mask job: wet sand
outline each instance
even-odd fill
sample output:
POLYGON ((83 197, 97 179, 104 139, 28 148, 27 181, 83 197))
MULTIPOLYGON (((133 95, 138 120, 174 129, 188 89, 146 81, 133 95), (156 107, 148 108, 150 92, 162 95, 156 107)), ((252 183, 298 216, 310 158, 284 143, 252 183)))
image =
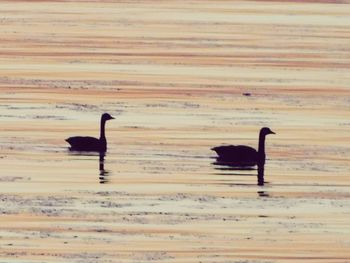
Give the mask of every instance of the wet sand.
POLYGON ((350 38, 349 1, 163 1, 75 1, 1 1, 0 6, 0 149, 0 262, 283 262, 350 262, 350 147, 350 74, 350 38), (243 144, 257 147, 258 132, 261 126, 268 126, 278 134, 267 137, 267 156, 264 186, 257 186, 256 170, 236 171, 213 165, 215 154, 210 148, 224 143, 243 144), (108 150, 101 170, 98 155, 82 155, 69 153, 64 138, 75 135, 98 136, 99 119, 102 112, 108 112, 117 119, 107 123, 108 150))

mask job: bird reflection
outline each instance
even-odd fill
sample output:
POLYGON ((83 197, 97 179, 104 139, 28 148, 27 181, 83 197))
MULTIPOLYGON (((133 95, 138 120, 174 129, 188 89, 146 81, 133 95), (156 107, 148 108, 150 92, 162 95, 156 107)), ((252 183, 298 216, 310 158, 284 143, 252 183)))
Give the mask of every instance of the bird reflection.
MULTIPOLYGON (((226 162, 222 161, 218 158, 217 157, 217 161, 212 164, 216 166, 215 168, 216 170, 229 171, 250 171, 257 170, 252 166, 243 166, 235 164, 230 162, 226 162)), ((257 177, 257 185, 262 186, 264 185, 264 164, 258 164, 257 172, 258 170, 257 177)), ((247 175, 245 174, 236 174, 236 173, 233 175, 247 175)))
POLYGON ((259 191, 257 192, 260 197, 269 197, 270 196, 268 192, 264 191, 259 191))
POLYGON ((100 184, 104 184, 109 182, 109 171, 104 169, 104 161, 105 153, 103 152, 102 151, 99 155, 99 182, 100 184))
MULTIPOLYGON (((69 151, 69 155, 78 156, 87 156, 92 157, 90 156, 97 157, 98 155, 99 159, 99 174, 98 172, 99 183, 104 184, 109 182, 110 171, 109 170, 105 170, 104 165, 105 157, 106 153, 104 152, 93 152, 75 151, 69 151)), ((87 159, 90 160, 90 159, 91 158, 87 159)))
POLYGON ((258 184, 259 186, 263 186, 264 184, 264 165, 262 164, 260 165, 258 165, 258 172, 257 176, 258 184))

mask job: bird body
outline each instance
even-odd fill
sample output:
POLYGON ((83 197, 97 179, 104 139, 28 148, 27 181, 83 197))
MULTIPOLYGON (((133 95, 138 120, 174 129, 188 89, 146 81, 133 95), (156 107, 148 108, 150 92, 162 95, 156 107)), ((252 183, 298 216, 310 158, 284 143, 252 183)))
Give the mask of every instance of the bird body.
POLYGON ((70 150, 73 151, 87 151, 102 152, 106 152, 107 148, 107 141, 105 135, 105 125, 106 121, 113 119, 115 119, 107 113, 105 113, 101 116, 100 129, 100 138, 88 137, 80 136, 70 137, 65 140, 71 145, 70 150))
POLYGON ((230 165, 241 166, 245 166, 264 165, 266 156, 265 155, 265 139, 266 135, 271 134, 275 134, 268 128, 265 127, 260 130, 259 139, 259 146, 258 151, 251 147, 243 145, 239 145, 235 146, 235 145, 220 146, 210 149, 216 152, 218 156, 217 160, 222 163, 230 163, 230 165))
POLYGON ((87 137, 79 136, 74 136, 76 137, 71 137, 66 139, 66 140, 71 146, 71 150, 88 151, 98 151, 98 152, 102 151, 106 151, 107 144, 104 148, 104 146, 99 139, 92 137, 85 136, 87 137))
POLYGON ((234 161, 237 165, 242 166, 252 166, 256 164, 258 160, 258 152, 253 148, 248 146, 242 145, 226 145, 228 146, 223 145, 225 146, 220 146, 212 148, 212 150, 216 152, 218 155, 221 162, 227 162, 234 161))

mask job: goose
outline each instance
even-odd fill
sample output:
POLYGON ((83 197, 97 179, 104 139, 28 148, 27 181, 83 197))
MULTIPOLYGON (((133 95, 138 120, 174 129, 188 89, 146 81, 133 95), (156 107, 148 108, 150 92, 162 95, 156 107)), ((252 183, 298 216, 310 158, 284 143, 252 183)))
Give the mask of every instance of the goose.
POLYGON ((221 146, 215 147, 211 149, 217 153, 218 157, 217 159, 219 162, 228 163, 232 165, 245 167, 243 166, 252 166, 256 165, 263 166, 265 163, 266 154, 265 156, 265 136, 271 134, 276 134, 267 127, 263 127, 260 131, 259 138, 259 142, 258 151, 251 147, 243 145, 239 145, 235 146, 236 145, 221 146))
POLYGON ((87 151, 102 152, 106 152, 107 148, 107 141, 105 135, 105 125, 106 121, 113 119, 114 119, 110 114, 106 113, 105 113, 101 115, 100 130, 100 138, 88 137, 76 136, 67 138, 66 141, 71 145, 70 150, 73 151, 87 151))

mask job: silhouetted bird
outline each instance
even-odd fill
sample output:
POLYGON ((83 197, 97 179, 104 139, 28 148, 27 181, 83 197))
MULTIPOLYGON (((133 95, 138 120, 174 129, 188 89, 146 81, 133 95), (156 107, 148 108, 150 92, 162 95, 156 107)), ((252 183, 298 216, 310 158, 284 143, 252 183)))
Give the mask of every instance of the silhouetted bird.
POLYGON ((99 139, 92 137, 80 137, 82 136, 71 137, 65 140, 71 145, 70 150, 73 151, 86 151, 105 152, 107 149, 107 143, 105 135, 105 125, 106 121, 113 119, 115 119, 107 113, 105 113, 101 116, 100 129, 100 137, 99 139))
POLYGON ((229 163, 236 166, 252 166, 256 165, 263 166, 265 162, 265 139, 266 135, 271 134, 276 134, 268 128, 266 126, 260 130, 259 139, 259 144, 258 151, 251 147, 243 145, 234 146, 234 145, 224 146, 220 146, 212 148, 218 155, 218 159, 217 157, 218 162, 229 163))

